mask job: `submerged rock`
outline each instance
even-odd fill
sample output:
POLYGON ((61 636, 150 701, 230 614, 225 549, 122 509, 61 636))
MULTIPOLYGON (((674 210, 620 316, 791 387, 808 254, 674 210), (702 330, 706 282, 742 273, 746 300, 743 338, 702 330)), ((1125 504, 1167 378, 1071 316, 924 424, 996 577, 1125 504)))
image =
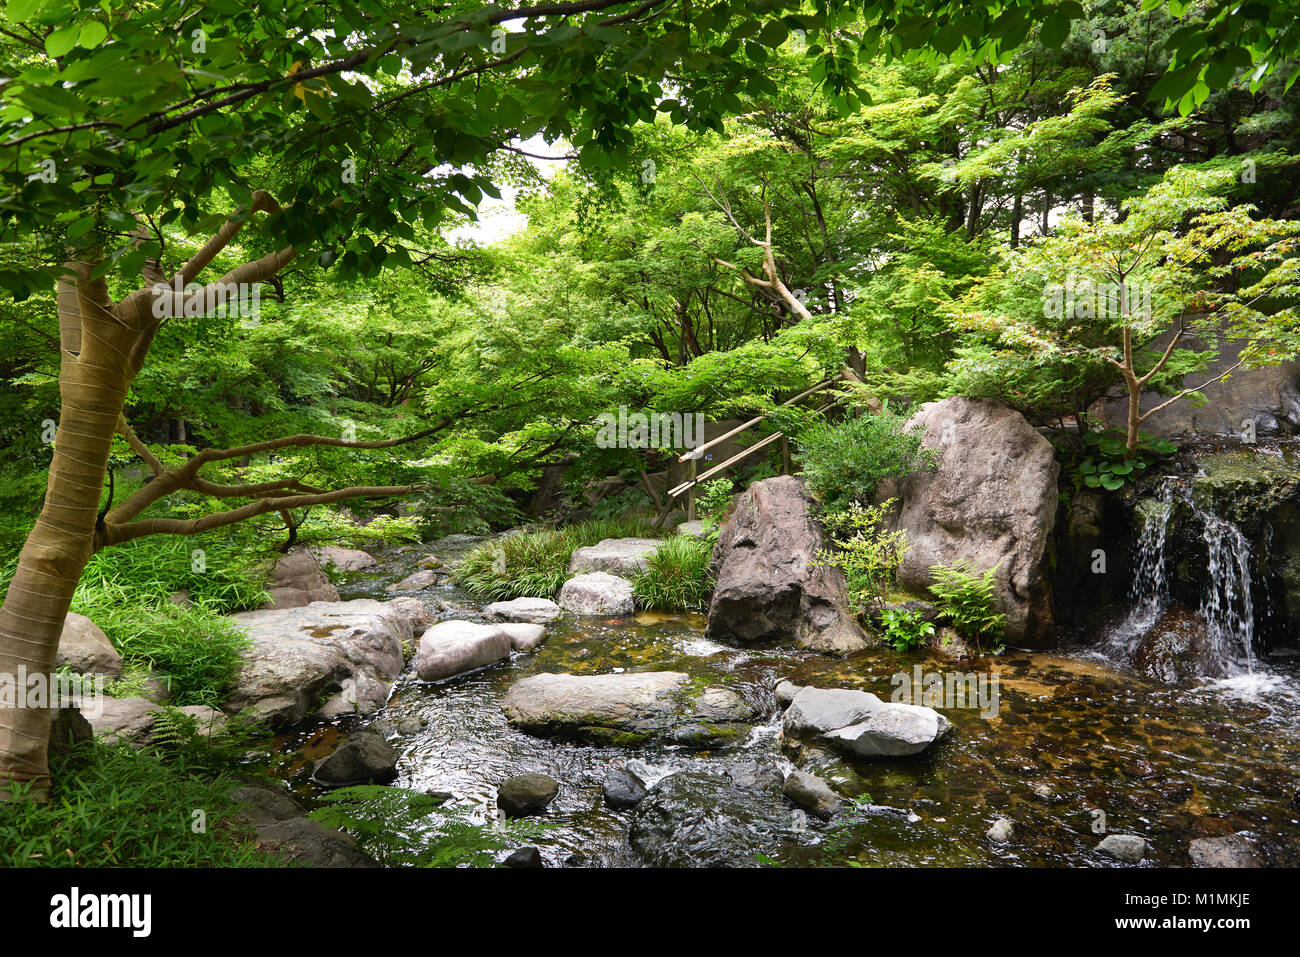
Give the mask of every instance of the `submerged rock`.
POLYGON ((435 681, 477 669, 509 657, 513 646, 510 636, 499 626, 451 620, 438 623, 426 631, 420 641, 416 664, 417 674, 422 681, 435 681))
POLYGON ((571 575, 589 572, 602 572, 625 578, 633 578, 646 570, 648 560, 663 544, 661 540, 649 538, 612 538, 605 539, 594 545, 578 548, 571 555, 568 570, 571 575))
POLYGON ((393 681, 402 673, 406 654, 414 645, 414 636, 424 630, 431 618, 424 606, 412 598, 383 602, 367 599, 344 602, 318 602, 307 606, 239 613, 231 617, 251 638, 251 646, 225 707, 234 714, 252 709, 275 726, 295 724, 315 711, 323 714, 372 713, 385 704, 393 681))
POLYGON ((363 731, 350 736, 330 755, 317 761, 314 767, 312 781, 330 787, 338 787, 368 783, 386 783, 396 778, 398 754, 377 732, 363 731))
POLYGON ((1193 866, 1211 868, 1260 868, 1264 866, 1259 856, 1255 843, 1255 835, 1248 831, 1241 831, 1226 836, 1194 839, 1189 843, 1189 854, 1193 866))
POLYGON ((561 617, 562 611, 558 604, 548 599, 522 597, 510 600, 491 603, 484 610, 485 616, 494 621, 530 623, 546 625, 561 617))
POLYGON ((1014 823, 1009 819, 1005 817, 998 817, 986 833, 986 837, 991 841, 995 843, 1007 843, 1011 841, 1014 835, 1014 823))
POLYGON ((420 569, 400 581, 387 586, 386 591, 393 592, 422 590, 433 586, 438 583, 440 576, 437 571, 428 569, 420 569))
POLYGON ((498 789, 497 806, 509 817, 519 817, 542 814, 557 795, 560 784, 544 774, 528 773, 515 776, 504 781, 498 789))
POLYGON ((628 838, 635 853, 647 865, 657 867, 758 867, 758 854, 772 851, 782 838, 794 836, 795 817, 780 793, 780 772, 775 774, 776 787, 765 783, 747 787, 726 774, 690 771, 669 775, 652 788, 634 812, 628 838))
POLYGON ((967 558, 980 572, 997 566, 997 606, 1006 616, 1006 638, 1012 644, 1037 647, 1049 646, 1056 640, 1051 589, 1051 550, 1058 499, 1056 450, 1017 412, 993 400, 956 397, 926 404, 907 423, 925 429, 923 447, 938 450, 937 468, 882 482, 876 500, 898 499, 893 527, 906 533, 908 548, 897 575, 898 585, 912 593, 923 594, 933 581, 932 566, 967 558))
POLYGON ((116 678, 122 674, 122 657, 103 631, 90 618, 70 611, 66 616, 57 651, 56 666, 89 675, 101 674, 116 678))
POLYGON ((559 595, 559 605, 564 610, 583 615, 600 615, 623 616, 631 615, 634 610, 634 587, 632 582, 620 577, 602 572, 593 572, 570 578, 561 588, 559 595))
POLYGON ((720 688, 692 689, 689 676, 679 672, 632 672, 606 675, 537 674, 512 684, 500 706, 511 725, 530 733, 600 744, 640 744, 649 741, 682 743, 701 748, 721 747, 744 736, 758 711, 732 691, 720 688))
POLYGON ((842 574, 837 567, 817 563, 818 550, 824 547, 823 535, 810 510, 811 501, 799 480, 788 475, 755 482, 741 497, 731 518, 722 527, 711 563, 717 582, 709 609, 707 633, 713 639, 744 645, 794 643, 820 651, 841 654, 867 647, 869 641, 850 610, 842 574))
POLYGON ((544 864, 539 849, 535 847, 523 847, 514 851, 501 861, 502 865, 509 868, 542 868, 544 864))

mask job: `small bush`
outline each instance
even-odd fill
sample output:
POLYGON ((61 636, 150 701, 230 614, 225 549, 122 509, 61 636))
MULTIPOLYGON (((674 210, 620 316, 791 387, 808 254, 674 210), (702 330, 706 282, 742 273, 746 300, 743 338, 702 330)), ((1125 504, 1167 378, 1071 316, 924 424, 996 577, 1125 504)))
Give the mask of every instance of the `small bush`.
POLYGON ((978 647, 984 639, 992 639, 995 648, 1000 646, 1005 624, 1005 614, 995 610, 996 566, 980 573, 969 560, 962 559, 949 564, 931 566, 931 572, 935 580, 930 589, 941 612, 949 618, 958 632, 976 641, 978 647))
POLYGON ((636 602, 643 608, 666 611, 701 611, 705 609, 715 583, 710 573, 710 564, 715 537, 698 538, 688 535, 678 535, 669 539, 648 559, 646 570, 634 580, 636 602))
POLYGON ((905 532, 889 532, 883 528, 884 519, 893 503, 892 498, 878 506, 865 506, 854 502, 843 510, 827 513, 823 519, 835 548, 819 550, 818 563, 838 566, 843 571, 850 603, 859 615, 882 608, 908 547, 905 532))
POLYGON ((48 804, 19 800, 0 804, 0 867, 242 867, 275 865, 275 860, 257 851, 251 837, 227 822, 235 804, 230 794, 239 783, 227 775, 212 776, 175 761, 165 761, 158 755, 123 745, 111 746, 91 742, 71 748, 51 761, 53 784, 48 804), (197 834, 192 828, 194 809, 206 811, 207 828, 197 834))
POLYGON ((909 651, 924 647, 929 637, 935 634, 936 629, 933 623, 924 620, 919 612, 900 609, 887 609, 881 613, 881 622, 886 641, 898 651, 909 651))
POLYGON ((936 450, 921 449, 923 430, 919 427, 905 431, 903 418, 887 413, 859 415, 835 424, 823 422, 806 429, 796 440, 808 489, 829 511, 840 510, 855 502, 866 503, 872 499, 880 482, 887 478, 902 476, 921 468, 932 468, 937 455, 936 450))
POLYGON ((465 555, 453 572, 455 579, 474 597, 482 601, 496 601, 522 597, 553 598, 568 577, 568 565, 574 550, 596 543, 606 538, 633 537, 656 537, 661 534, 645 519, 611 519, 585 522, 557 529, 537 529, 504 536, 480 546, 465 555))
POLYGON ((696 501, 696 512, 704 522, 716 524, 722 520, 731 505, 734 485, 730 479, 720 478, 708 482, 703 485, 696 501))

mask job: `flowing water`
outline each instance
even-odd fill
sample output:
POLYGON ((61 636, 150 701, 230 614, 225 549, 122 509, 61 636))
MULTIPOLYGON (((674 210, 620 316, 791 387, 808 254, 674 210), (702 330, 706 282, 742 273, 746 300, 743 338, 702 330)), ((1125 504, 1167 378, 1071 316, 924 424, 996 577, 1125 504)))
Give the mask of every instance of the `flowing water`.
MULTIPOLYGON (((424 685, 409 673, 397 684, 385 713, 357 724, 383 719, 398 726, 399 787, 453 794, 452 810, 466 821, 491 822, 497 784, 516 773, 541 772, 561 782, 559 795, 544 817, 546 829, 508 845, 537 845, 548 865, 636 864, 627 836, 632 812, 613 812, 603 805, 601 784, 611 769, 629 766, 651 784, 678 771, 724 770, 755 761, 789 770, 779 742, 779 712, 771 689, 783 677, 802 685, 868 689, 888 701, 896 672, 963 672, 998 676, 999 697, 996 717, 971 708, 944 708, 955 732, 915 759, 849 762, 825 756, 810 767, 846 797, 863 799, 827 824, 782 807, 789 823, 752 836, 752 854, 785 865, 1110 865, 1092 851, 1103 832, 1141 834, 1149 840, 1151 865, 1185 865, 1188 839, 1249 829, 1259 836, 1268 863, 1300 865, 1300 704, 1293 675, 1271 675, 1269 683, 1173 688, 1147 681, 1086 654, 1009 653, 958 665, 937 656, 874 650, 838 660, 795 649, 741 650, 706 640, 702 616, 641 614, 629 619, 565 617, 536 652, 444 682, 424 685), (701 752, 678 746, 599 748, 535 738, 508 727, 498 705, 512 681, 539 672, 603 673, 624 670, 677 670, 742 692, 767 715, 742 743, 720 751, 701 752), (1014 842, 994 845, 983 834, 998 815, 1011 816, 1017 829, 1014 842)), ((310 801, 324 793, 308 781, 311 760, 330 752, 349 723, 309 727, 283 739, 278 771, 310 801)), ((381 572, 339 586, 344 598, 387 597, 383 586, 408 574, 421 551, 389 552, 381 572)), ((472 602, 448 584, 420 593, 452 604, 439 617, 478 618, 472 602)), ((440 832, 414 829, 399 838, 414 845, 438 841, 440 832)), ((445 560, 469 544, 458 540, 431 546, 445 560)))

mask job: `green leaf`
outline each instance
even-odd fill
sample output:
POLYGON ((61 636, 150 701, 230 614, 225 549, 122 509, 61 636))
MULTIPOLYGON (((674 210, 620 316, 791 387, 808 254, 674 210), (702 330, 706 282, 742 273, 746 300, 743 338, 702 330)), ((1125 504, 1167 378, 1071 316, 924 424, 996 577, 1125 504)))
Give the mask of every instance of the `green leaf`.
POLYGON ((47 54, 53 57, 62 57, 72 50, 76 44, 80 29, 79 25, 73 24, 62 28, 52 33, 46 38, 45 47, 47 54))
POLYGON ((90 20, 81 26, 76 44, 85 49, 93 49, 101 44, 106 39, 108 31, 104 24, 96 20, 90 20))
POLYGON ((1040 39, 1043 45, 1050 48, 1059 48, 1069 34, 1070 20, 1066 17, 1057 12, 1053 12, 1044 20, 1040 33, 1040 39))

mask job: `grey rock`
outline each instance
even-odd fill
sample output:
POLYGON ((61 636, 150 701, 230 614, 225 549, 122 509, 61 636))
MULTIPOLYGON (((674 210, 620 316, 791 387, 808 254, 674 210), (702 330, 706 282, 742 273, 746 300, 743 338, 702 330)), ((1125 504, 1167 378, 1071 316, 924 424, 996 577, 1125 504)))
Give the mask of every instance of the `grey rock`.
POLYGON ((740 498, 733 514, 721 530, 711 563, 717 581, 709 609, 707 632, 712 639, 743 645, 775 644, 792 641, 815 650, 841 654, 867 647, 869 642, 849 607, 842 573, 834 566, 817 563, 817 553, 824 545, 823 533, 810 512, 811 501, 798 478, 782 476, 754 483, 740 498))
POLYGON ((566 581, 560 590, 559 605, 563 610, 582 615, 628 616, 634 612, 634 588, 632 582, 620 577, 601 572, 593 572, 579 575, 566 581))
MULTIPOLYGON (((141 746, 151 743, 158 716, 163 707, 156 703, 140 697, 112 698, 105 697, 96 700, 97 707, 88 709, 84 713, 94 731, 96 737, 108 743, 125 743, 141 746)), ((213 708, 204 706, 184 706, 175 710, 195 717, 200 735, 212 736, 224 729, 225 715, 213 708)))
POLYGON ((255 829, 261 828, 277 822, 305 817, 306 811, 289 793, 286 787, 279 781, 249 781, 230 793, 238 807, 235 816, 238 821, 255 829))
POLYGON ((1141 837, 1133 835, 1111 834, 1102 840, 1095 849, 1097 852, 1126 863, 1136 864, 1142 860, 1146 853, 1147 845, 1146 841, 1141 837))
POLYGON ((610 538, 590 546, 580 547, 572 553, 568 568, 570 575, 591 572, 602 572, 625 578, 635 577, 646 570, 648 558, 654 554, 663 543, 660 539, 640 538, 610 538))
POLYGON ((441 622, 428 629, 420 640, 416 663, 417 673, 421 680, 430 681, 438 680, 480 668, 509 657, 512 647, 511 639, 501 627, 455 620, 441 622))
POLYGON ((515 622, 502 622, 496 626, 507 635, 514 650, 520 652, 528 652, 533 650, 545 640, 546 634, 545 626, 538 624, 515 622))
POLYGON ((783 708, 788 707, 793 701, 796 695, 801 691, 803 686, 799 686, 794 684, 788 680, 782 679, 776 686, 774 690, 774 694, 779 705, 783 708))
POLYGON ((559 784, 553 779, 544 775, 533 773, 526 773, 507 779, 498 787, 497 806, 509 817, 520 817, 542 814, 558 794, 559 784))
POLYGON ((635 773, 626 769, 616 769, 608 775, 602 786, 604 802, 610 809, 623 810, 637 805, 647 794, 646 784, 635 773))
POLYGON ((293 725, 306 717, 320 701, 326 701, 332 713, 372 714, 386 703, 391 685, 404 668, 405 657, 429 619, 428 611, 414 599, 398 599, 388 602, 362 599, 345 602, 314 603, 304 607, 246 612, 231 616, 253 642, 225 707, 234 714, 250 708, 274 726, 293 725))
POLYGON ((695 538, 703 538, 709 533, 709 526, 704 521, 684 521, 677 525, 676 532, 682 535, 688 535, 695 538))
POLYGON ((510 600, 491 603, 484 610, 485 616, 495 621, 530 623, 546 625, 558 619, 563 611, 555 602, 548 599, 523 597, 510 600))
POLYGON ((371 731, 361 731, 350 736, 330 755, 317 761, 314 767, 312 778, 315 782, 330 787, 342 787, 350 785, 369 783, 387 783, 395 778, 398 754, 378 733, 371 731))
POLYGON ((316 601, 335 602, 339 600, 338 591, 325 574, 320 564, 307 547, 299 546, 280 557, 273 568, 268 589, 271 599, 264 607, 268 609, 284 609, 304 606, 316 601))
POLYGON ((789 737, 804 737, 822 734, 857 723, 885 704, 875 694, 849 689, 820 689, 806 686, 794 695, 783 719, 783 734, 789 737))
POLYGON ((1189 853, 1193 866, 1211 868, 1260 868, 1264 866, 1260 858, 1253 833, 1248 831, 1241 831, 1226 836, 1192 839, 1189 845, 1189 853))
POLYGON ((363 571, 377 565, 376 559, 368 553, 362 550, 330 545, 313 549, 313 555, 322 566, 333 565, 338 571, 345 572, 363 571))
POLYGON ((101 674, 116 678, 122 674, 122 658, 103 631, 88 617, 70 611, 66 616, 57 651, 56 665, 84 674, 101 674))
POLYGON ((94 729, 86 718, 77 707, 69 705, 59 708, 53 712, 50 728, 49 743, 49 758, 53 759, 84 743, 91 741, 94 735, 94 729))
POLYGON ((897 703, 885 703, 856 723, 826 733, 823 738, 836 748, 854 757, 902 757, 920 753, 946 734, 950 726, 945 718, 931 708, 897 703))
POLYGON ((923 447, 938 450, 937 468, 882 482, 876 500, 898 499, 892 527, 907 534, 908 549, 898 571, 897 584, 911 592, 923 594, 933 580, 931 566, 967 559, 980 570, 997 567, 997 605, 1006 616, 1006 638, 1011 644, 1042 647, 1054 643, 1055 630, 1050 573, 1054 522, 1058 505, 1057 466, 1054 447, 1017 412, 991 400, 956 397, 925 404, 907 425, 924 429, 923 447))
POLYGON ((824 820, 829 820, 840 807, 841 799, 824 780, 814 775, 794 769, 786 778, 783 787, 783 794, 796 804, 824 820))
POLYGON ((440 577, 439 573, 435 570, 421 569, 401 580, 386 587, 386 591, 391 592, 410 591, 421 590, 436 585, 440 577))

